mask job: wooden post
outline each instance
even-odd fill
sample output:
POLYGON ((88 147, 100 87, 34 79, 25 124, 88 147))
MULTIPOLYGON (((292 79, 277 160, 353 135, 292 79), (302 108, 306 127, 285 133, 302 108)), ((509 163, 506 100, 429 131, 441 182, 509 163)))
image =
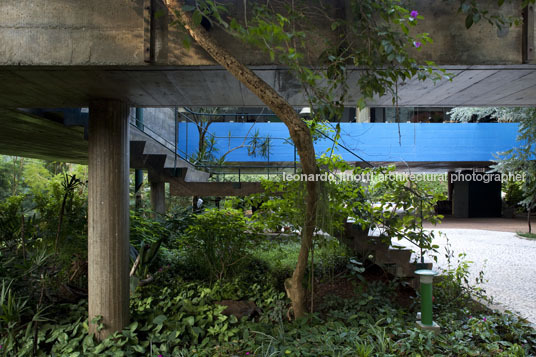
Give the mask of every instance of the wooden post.
POLYGON ((129 107, 127 103, 116 100, 100 100, 90 103, 89 136, 89 161, 88 214, 88 275, 89 317, 90 322, 97 316, 102 316, 103 330, 97 332, 97 326, 90 323, 90 331, 100 340, 105 338, 110 334, 125 327, 129 320, 129 154, 128 123, 129 107))

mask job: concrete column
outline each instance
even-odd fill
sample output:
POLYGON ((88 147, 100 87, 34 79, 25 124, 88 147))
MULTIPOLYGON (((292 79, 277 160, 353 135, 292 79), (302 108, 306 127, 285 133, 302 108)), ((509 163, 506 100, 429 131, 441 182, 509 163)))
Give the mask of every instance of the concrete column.
POLYGON ((460 182, 456 181, 458 182, 453 182, 452 201, 452 216, 458 218, 469 218, 469 182, 460 182))
POLYGON ((448 198, 446 198, 450 201, 452 201, 453 197, 453 187, 452 176, 454 172, 450 171, 449 171, 447 175, 448 193, 448 198))
POLYGON ((143 183, 143 171, 139 169, 135 169, 135 186, 134 190, 135 194, 135 207, 136 211, 140 210, 142 206, 142 195, 141 190, 143 183))
POLYGON ((358 107, 356 110, 356 122, 359 123, 368 123, 371 121, 370 118, 370 108, 368 107, 366 107, 361 110, 358 107))
POLYGON ((127 103, 115 100, 98 100, 90 103, 89 136, 89 161, 88 214, 88 273, 89 321, 100 315, 105 328, 98 332, 94 324, 90 324, 90 333, 94 333, 98 339, 104 339, 110 334, 128 325, 129 315, 129 146, 128 123, 129 107, 127 103))
MULTIPOLYGON (((142 203, 141 188, 143 184, 143 172, 141 169, 135 170, 135 208, 137 212, 141 209, 142 203)), ((144 131, 144 108, 136 108, 136 127, 143 131, 144 131)))
POLYGON ((149 175, 151 200, 151 207, 153 211, 159 214, 166 214, 165 193, 165 182, 158 178, 153 175, 149 175))

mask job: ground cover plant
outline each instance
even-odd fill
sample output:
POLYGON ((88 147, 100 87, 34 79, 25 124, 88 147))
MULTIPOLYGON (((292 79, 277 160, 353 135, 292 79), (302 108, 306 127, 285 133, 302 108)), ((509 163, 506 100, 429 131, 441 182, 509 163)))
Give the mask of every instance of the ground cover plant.
POLYGON ((532 233, 524 233, 518 232, 517 234, 522 237, 530 239, 536 239, 536 234, 532 233))
POLYGON ((210 209, 194 215, 189 208, 173 207, 167 216, 154 218, 150 211, 133 212, 131 220, 131 256, 133 265, 138 255, 145 256, 132 277, 130 306, 131 324, 102 341, 98 341, 88 334, 87 298, 84 237, 85 193, 83 184, 69 196, 62 210, 67 184, 63 186, 66 170, 44 179, 41 197, 35 198, 22 181, 14 194, 2 202, 1 216, 0 278, 0 356, 378 356, 527 356, 536 355, 536 332, 526 322, 511 314, 490 311, 473 301, 472 296, 486 296, 468 278, 468 262, 460 261, 452 265, 435 284, 434 320, 443 327, 439 336, 416 328, 415 315, 419 308, 418 294, 364 257, 355 256, 336 236, 316 236, 303 281, 307 292, 306 303, 310 312, 302 319, 292 319, 291 303, 285 294, 284 281, 292 273, 300 248, 299 235, 283 226, 268 230, 276 221, 260 222, 262 215, 245 216, 248 200, 228 200, 220 210, 210 209), (65 214, 57 253, 55 248, 58 220, 48 220, 52 213, 61 211, 65 214), (226 263, 222 265, 209 265, 208 260, 226 263), (221 259, 231 251, 230 260, 221 259))
MULTIPOLYGON (((37 356, 136 356, 141 355, 158 356, 376 356, 452 355, 459 356, 529 356, 535 354, 536 333, 526 324, 513 315, 490 312, 470 300, 468 287, 463 284, 467 272, 464 268, 451 270, 435 287, 435 319, 443 328, 441 334, 437 335, 417 329, 415 325, 416 301, 395 282, 391 281, 379 270, 374 273, 364 272, 365 282, 354 278, 347 269, 341 269, 333 280, 325 276, 324 284, 331 285, 331 289, 323 290, 322 277, 318 276, 319 281, 316 311, 302 320, 289 321, 287 317, 289 302, 284 293, 265 277, 271 272, 243 274, 238 278, 211 283, 206 280, 187 280, 177 275, 177 267, 166 266, 156 271, 154 283, 137 289, 131 299, 131 325, 101 342, 96 342, 87 332, 87 302, 83 299, 76 303, 56 305, 44 314, 37 330, 30 328, 17 328, 10 343, 8 336, 2 333, 2 355, 32 355, 35 346, 37 356), (254 302, 261 312, 258 316, 237 318, 223 314, 225 307, 216 303, 223 300, 249 300, 254 302)), ((290 251, 297 252, 294 242, 279 255, 280 260, 290 251)), ((17 324, 32 326, 30 316, 23 316, 17 324)), ((2 323, 7 313, 5 300, 1 300, 2 323)), ((16 301, 21 301, 21 297, 13 296, 16 301)), ((272 253, 272 259, 279 254, 272 253)))

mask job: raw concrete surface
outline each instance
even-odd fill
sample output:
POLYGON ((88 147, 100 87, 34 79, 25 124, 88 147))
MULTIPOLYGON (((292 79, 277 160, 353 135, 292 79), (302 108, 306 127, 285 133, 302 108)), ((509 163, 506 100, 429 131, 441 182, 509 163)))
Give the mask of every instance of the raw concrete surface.
MULTIPOLYGON (((61 0, 1 0, 0 5, 0 41, 3 55, 0 59, 2 65, 145 65, 144 47, 149 35, 145 29, 149 20, 147 13, 144 9, 144 0, 87 0, 83 1, 61 0)), ((434 39, 433 43, 423 47, 415 54, 419 60, 432 60, 439 64, 460 64, 475 65, 498 64, 521 64, 522 29, 520 25, 501 32, 484 21, 474 25, 469 31, 465 28, 463 15, 459 15, 455 4, 416 0, 414 5, 424 17, 415 28, 416 33, 427 32, 434 39)), ((167 65, 207 65, 215 63, 194 43, 191 49, 183 44, 184 32, 171 25, 172 16, 167 16, 162 0, 153 3, 156 11, 164 10, 161 16, 154 16, 156 51, 156 62, 167 65)), ((307 53, 316 61, 328 46, 339 40, 339 33, 329 30, 333 18, 346 18, 345 1, 324 1, 332 6, 313 7, 305 2, 307 9, 297 9, 305 14, 299 29, 307 33, 307 53)), ((215 28, 210 31, 214 37, 243 62, 250 65, 273 64, 267 54, 257 49, 243 50, 243 45, 224 31, 215 28)), ((253 8, 242 1, 229 0, 225 2, 231 16, 241 20, 253 8)), ((506 16, 519 16, 521 9, 518 0, 512 3, 507 2, 500 9, 491 7, 491 11, 497 11, 506 16)), ((284 1, 279 7, 286 7, 284 1)))

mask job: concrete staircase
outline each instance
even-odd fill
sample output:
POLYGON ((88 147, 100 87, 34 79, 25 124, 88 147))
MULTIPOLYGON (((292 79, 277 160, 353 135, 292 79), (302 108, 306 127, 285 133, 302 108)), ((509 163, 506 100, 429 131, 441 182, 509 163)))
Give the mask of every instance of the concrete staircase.
POLYGON ((170 195, 179 196, 245 196, 250 194, 262 192, 263 188, 259 182, 208 182, 210 173, 198 170, 190 163, 175 155, 172 148, 166 142, 161 142, 135 127, 131 126, 130 151, 130 168, 145 169, 149 171, 149 180, 159 182, 170 182, 170 195))
POLYGON ((132 125, 130 131, 130 167, 137 169, 148 169, 151 179, 159 181, 170 182, 180 181, 187 182, 207 182, 210 173, 198 170, 190 163, 175 155, 172 149, 165 144, 152 137, 132 125))
MULTIPOLYGON (((358 255, 365 259, 369 259, 384 269, 388 273, 409 283, 414 287, 417 287, 418 281, 414 272, 419 269, 414 262, 414 253, 411 249, 398 247, 384 243, 377 234, 371 234, 369 230, 364 230, 358 225, 348 222, 345 227, 345 243, 358 255)), ((431 269, 433 264, 427 261, 425 269, 431 269)))
MULTIPOLYGON (((43 109, 36 108, 32 109, 0 109, 0 122, 4 125, 0 133, 0 153, 8 155, 16 155, 54 161, 62 161, 80 164, 88 164, 88 126, 89 114, 87 110, 64 108, 43 109), (29 146, 27 137, 28 132, 40 134, 29 146)), ((180 196, 243 196, 264 191, 259 182, 208 182, 210 174, 195 168, 195 166, 175 154, 173 125, 165 122, 171 120, 164 115, 160 117, 154 115, 150 125, 144 124, 144 131, 135 126, 136 121, 132 113, 129 118, 130 124, 130 168, 147 170, 149 174, 149 181, 158 183, 169 182, 171 195, 180 196)))

